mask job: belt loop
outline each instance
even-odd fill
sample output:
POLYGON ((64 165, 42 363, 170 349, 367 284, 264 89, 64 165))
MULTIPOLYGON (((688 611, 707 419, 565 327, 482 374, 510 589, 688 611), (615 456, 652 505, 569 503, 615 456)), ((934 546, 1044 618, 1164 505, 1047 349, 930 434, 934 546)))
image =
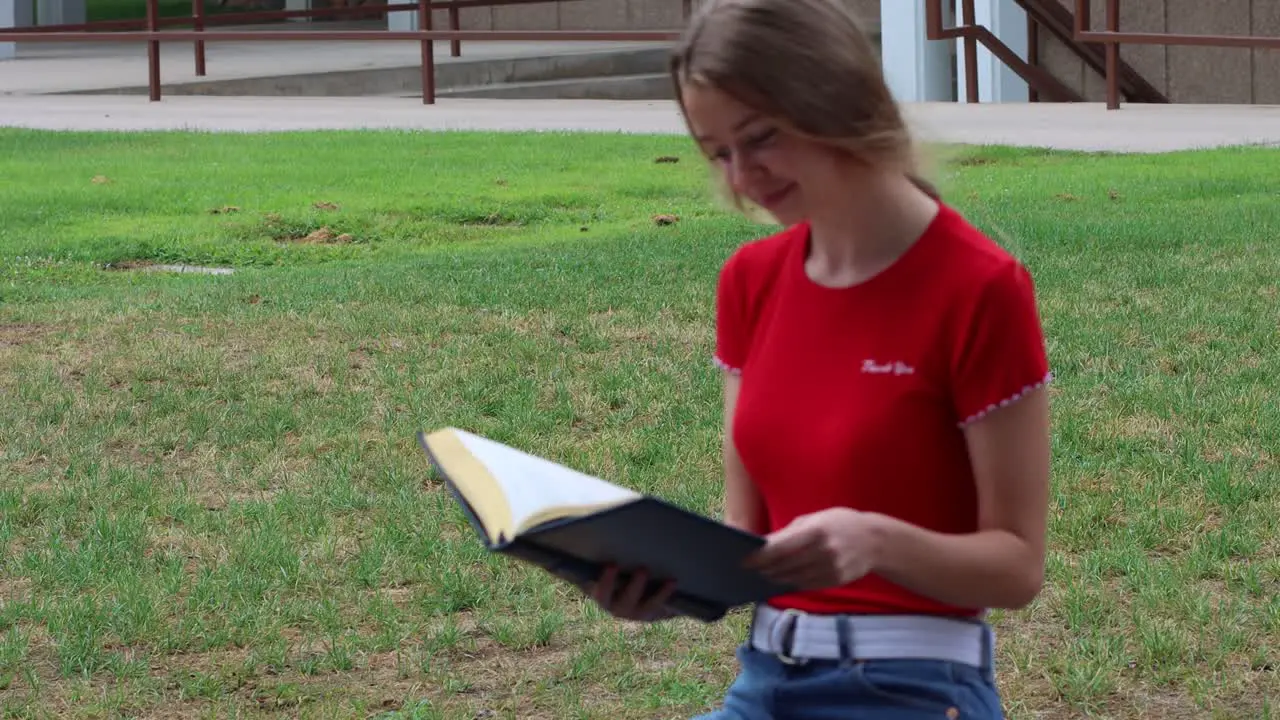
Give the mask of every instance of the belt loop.
POLYGON ((777 630, 780 625, 783 632, 777 643, 778 647, 775 654, 782 663, 789 665, 803 665, 808 662, 807 658, 796 657, 793 654, 801 613, 791 608, 786 608, 776 620, 774 627, 770 629, 771 635, 776 637, 777 630))
POLYGON ((848 616, 844 614, 836 615, 837 638, 839 643, 840 661, 841 666, 846 667, 853 665, 854 661, 852 629, 852 625, 848 616))
POLYGON ((994 679, 994 630, 989 623, 984 622, 982 636, 982 671, 988 680, 994 679))

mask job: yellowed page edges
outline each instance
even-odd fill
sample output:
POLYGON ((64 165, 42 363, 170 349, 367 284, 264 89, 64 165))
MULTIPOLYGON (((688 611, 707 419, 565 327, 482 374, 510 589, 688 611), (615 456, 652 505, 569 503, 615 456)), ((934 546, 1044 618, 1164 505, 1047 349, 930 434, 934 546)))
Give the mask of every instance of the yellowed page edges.
POLYGON ((498 544, 503 537, 511 535, 512 517, 509 509, 504 502, 499 507, 493 503, 483 502, 480 498, 500 496, 500 485, 485 465, 471 454, 453 428, 445 428, 426 435, 426 441, 437 461, 462 494, 485 529, 492 544, 498 544))

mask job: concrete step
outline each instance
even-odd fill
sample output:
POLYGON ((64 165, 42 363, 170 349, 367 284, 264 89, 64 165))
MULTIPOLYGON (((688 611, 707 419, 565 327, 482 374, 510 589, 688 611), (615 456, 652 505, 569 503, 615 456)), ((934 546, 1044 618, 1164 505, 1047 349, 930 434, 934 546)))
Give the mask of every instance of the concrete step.
POLYGON ((670 76, 665 73, 648 73, 642 74, 603 76, 587 78, 570 78, 538 81, 503 83, 443 89, 437 92, 437 97, 519 99, 581 99, 604 100, 666 100, 673 99, 670 76))
MULTIPOLYGON (((664 45, 630 49, 602 49, 586 51, 556 51, 543 54, 500 58, 467 58, 465 43, 462 57, 437 60, 436 67, 436 92, 442 96, 456 88, 469 93, 486 87, 569 81, 606 77, 651 75, 665 72, 669 49, 664 45)), ((167 95, 245 96, 379 96, 421 94, 421 67, 408 66, 205 80, 164 84, 161 91, 167 95)), ((146 85, 131 85, 116 88, 75 91, 69 94, 147 94, 146 85)))

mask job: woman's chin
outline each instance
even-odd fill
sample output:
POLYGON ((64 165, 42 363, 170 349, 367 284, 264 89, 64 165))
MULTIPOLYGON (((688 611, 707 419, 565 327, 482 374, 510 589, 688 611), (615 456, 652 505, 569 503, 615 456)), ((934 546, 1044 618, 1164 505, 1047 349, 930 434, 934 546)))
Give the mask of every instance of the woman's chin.
POLYGON ((804 214, 800 212, 789 203, 785 203, 772 207, 762 207, 762 210, 775 222, 780 225, 788 227, 802 222, 805 218, 804 214))
POLYGON ((805 215, 802 210, 801 203, 798 202, 797 194, 793 191, 788 193, 772 202, 760 203, 760 207, 772 218, 778 223, 784 226, 790 226, 805 220, 805 215))

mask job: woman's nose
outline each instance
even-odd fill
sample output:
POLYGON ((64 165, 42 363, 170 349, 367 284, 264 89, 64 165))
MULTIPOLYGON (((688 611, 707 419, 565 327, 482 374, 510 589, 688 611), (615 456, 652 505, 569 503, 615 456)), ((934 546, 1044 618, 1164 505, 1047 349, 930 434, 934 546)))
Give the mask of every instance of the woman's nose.
POLYGON ((744 192, 749 183, 752 172, 747 163, 743 160, 742 156, 735 156, 728 161, 726 170, 729 183, 733 190, 739 193, 744 192))

